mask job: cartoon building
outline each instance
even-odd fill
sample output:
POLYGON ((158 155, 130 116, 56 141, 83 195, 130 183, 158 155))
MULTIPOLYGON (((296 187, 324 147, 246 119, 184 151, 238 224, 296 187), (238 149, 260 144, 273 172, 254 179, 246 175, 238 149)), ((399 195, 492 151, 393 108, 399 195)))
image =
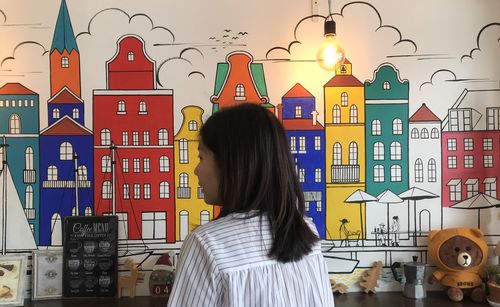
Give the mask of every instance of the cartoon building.
POLYGON ((4 159, 9 165, 9 174, 12 178, 17 194, 13 194, 7 195, 8 199, 9 207, 13 207, 17 200, 23 207, 19 210, 24 210, 25 219, 28 221, 36 241, 38 241, 39 235, 39 229, 38 224, 40 211, 39 206, 40 190, 39 192, 40 173, 38 169, 39 163, 39 140, 38 136, 39 130, 39 95, 26 87, 19 83, 7 83, 0 88, 0 174, 3 169, 3 163, 4 159))
POLYGON ((253 59, 250 54, 242 51, 238 51, 227 54, 225 63, 218 63, 217 67, 214 94, 209 100, 213 103, 212 114, 222 108, 244 102, 260 104, 264 107, 275 113, 274 105, 270 104, 268 96, 263 67, 262 63, 253 63, 253 59))
POLYGON ((176 241, 183 241, 189 232, 198 226, 205 224, 214 218, 214 206, 209 205, 204 202, 202 189, 199 187, 197 177, 194 172, 199 160, 197 150, 199 142, 198 134, 202 124, 202 119, 203 109, 197 106, 188 106, 182 109, 183 122, 177 134, 174 138, 176 152, 175 157, 176 219, 176 241))
POLYGON ((443 167, 442 198, 443 206, 447 207, 458 202, 469 198, 481 192, 491 197, 498 198, 498 177, 500 173, 500 159, 498 152, 500 145, 500 89, 482 90, 471 90, 465 89, 452 107, 448 110, 448 114, 443 121, 442 144, 442 163, 443 167))
POLYGON ((92 132, 84 126, 84 105, 81 95, 80 57, 65 0, 62 0, 59 13, 55 28, 50 54, 50 80, 51 96, 48 101, 48 120, 49 126, 40 132, 40 161, 41 195, 40 202, 41 206, 40 221, 40 245, 62 245, 62 222, 66 216, 75 215, 93 215, 93 184, 92 132))
POLYGON ((144 41, 140 37, 128 35, 119 39, 116 54, 106 64, 107 82, 106 89, 93 91, 93 111, 95 176, 95 210, 98 215, 117 214, 119 219, 119 238, 135 240, 141 239, 175 243, 175 200, 174 163, 173 91, 156 89, 155 82, 155 62, 146 54, 144 41))
POLYGON ((346 235, 341 227, 345 219, 349 221, 349 229, 345 229, 353 232, 361 230, 359 207, 344 202, 357 189, 365 190, 365 134, 364 123, 365 113, 364 90, 363 84, 352 73, 352 63, 346 59, 336 70, 335 76, 324 85, 325 143, 326 187, 326 235, 327 239, 345 239, 346 235))

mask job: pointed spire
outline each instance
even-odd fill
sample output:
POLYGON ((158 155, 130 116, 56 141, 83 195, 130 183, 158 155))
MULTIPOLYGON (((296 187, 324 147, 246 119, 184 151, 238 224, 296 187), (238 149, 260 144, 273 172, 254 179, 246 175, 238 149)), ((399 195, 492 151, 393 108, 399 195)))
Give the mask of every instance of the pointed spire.
POLYGON ((56 48, 61 54, 65 49, 69 54, 74 50, 78 51, 76 40, 73 30, 67 7, 65 0, 62 0, 55 28, 51 49, 51 54, 56 48))

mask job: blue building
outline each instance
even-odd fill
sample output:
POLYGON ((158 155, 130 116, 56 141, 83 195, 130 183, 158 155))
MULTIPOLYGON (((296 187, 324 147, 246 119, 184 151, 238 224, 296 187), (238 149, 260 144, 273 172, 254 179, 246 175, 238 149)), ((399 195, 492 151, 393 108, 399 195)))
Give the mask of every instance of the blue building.
POLYGON ((282 98, 282 104, 278 104, 278 116, 284 126, 290 145, 292 156, 296 164, 297 172, 304 194, 307 215, 312 218, 318 230, 321 239, 324 239, 326 230, 325 223, 326 210, 325 195, 325 133, 322 125, 317 120, 318 113, 315 107, 315 97, 300 84, 296 83, 282 98))
MULTIPOLYGON (((40 195, 39 186, 39 174, 38 169, 39 163, 38 159, 39 155, 39 140, 38 135, 40 126, 39 119, 39 95, 19 83, 8 83, 0 88, 0 138, 0 144, 6 143, 7 147, 0 149, 0 161, 4 159, 4 150, 6 151, 10 173, 12 177, 17 194, 9 193, 8 198, 15 197, 21 202, 24 209, 25 215, 33 234, 35 241, 38 241, 39 231, 38 227, 39 211, 39 199, 40 195)), ((3 167, 0 162, 0 169, 3 167)))

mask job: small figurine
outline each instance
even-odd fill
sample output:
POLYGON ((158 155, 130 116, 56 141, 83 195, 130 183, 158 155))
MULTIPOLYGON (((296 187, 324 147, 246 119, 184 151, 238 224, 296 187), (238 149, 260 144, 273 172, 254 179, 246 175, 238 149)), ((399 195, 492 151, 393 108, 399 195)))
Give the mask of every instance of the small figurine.
POLYGON ((383 266, 381 261, 375 261, 371 269, 367 270, 362 278, 362 281, 359 283, 365 293, 370 294, 375 294, 376 292, 375 288, 379 286, 378 283, 379 276, 383 266))
POLYGON ((330 283, 332 290, 332 291, 335 295, 336 293, 343 294, 347 294, 348 292, 348 286, 342 283, 338 283, 334 281, 336 280, 330 279, 330 283))
POLYGON ((153 267, 153 270, 150 276, 149 283, 150 293, 152 297, 161 297, 168 298, 172 289, 173 284, 175 276, 175 252, 168 252, 159 257, 157 261, 153 267))
POLYGON ((136 291, 136 284, 141 280, 143 280, 145 274, 140 271, 140 267, 131 259, 127 258, 124 263, 125 268, 126 268, 130 271, 130 275, 126 276, 120 276, 118 279, 118 298, 122 297, 122 289, 127 288, 129 292, 129 297, 134 298, 136 291))

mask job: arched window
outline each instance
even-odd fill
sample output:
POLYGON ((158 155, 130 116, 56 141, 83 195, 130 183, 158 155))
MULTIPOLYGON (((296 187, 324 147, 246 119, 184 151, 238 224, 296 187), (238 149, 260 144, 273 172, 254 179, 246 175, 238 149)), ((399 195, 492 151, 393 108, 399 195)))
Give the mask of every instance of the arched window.
POLYGON ((127 58, 129 62, 134 61, 134 52, 130 51, 129 51, 127 55, 127 58))
POLYGON ((341 144, 337 142, 337 143, 334 144, 333 149, 333 165, 341 165, 342 163, 342 148, 341 144))
POLYGON ((436 166, 436 162, 435 160, 431 158, 428 163, 428 181, 431 182, 435 182, 437 181, 437 177, 436 172, 437 171, 436 166))
POLYGON ((184 188, 189 187, 189 177, 187 173, 181 173, 179 176, 179 187, 184 188))
POLYGON ((337 124, 341 122, 341 110, 339 105, 335 105, 333 108, 333 112, 332 117, 333 115, 332 119, 334 124, 337 124))
POLYGON ((54 108, 52 112, 52 115, 53 119, 59 119, 60 117, 60 110, 58 108, 54 108))
POLYGON ((358 163, 358 146, 356 142, 351 142, 349 145, 349 164, 352 165, 357 165, 358 163))
POLYGON ((393 134, 395 135, 399 135, 403 134, 403 128, 401 119, 397 118, 395 119, 394 119, 392 124, 393 126, 393 134))
POLYGON ((386 81, 384 81, 383 84, 383 90, 389 90, 391 89, 391 85, 390 82, 386 81))
POLYGON ((101 172, 106 173, 112 172, 111 171, 111 157, 109 156, 103 156, 101 159, 101 172))
POLYGON ((147 107, 146 102, 142 101, 139 104, 139 113, 142 114, 146 114, 147 112, 147 107))
POLYGON ((438 139, 439 137, 439 130, 437 128, 433 128, 431 131, 431 138, 434 139, 438 139))
POLYGON ((399 165, 395 165, 391 166, 391 181, 394 182, 401 182, 402 180, 401 166, 399 165))
POLYGON ((385 158, 384 148, 384 144, 381 142, 375 142, 373 146, 373 159, 376 160, 384 160, 385 158))
POLYGON ((31 185, 28 185, 26 188, 25 193, 25 197, 26 209, 33 209, 33 199, 34 195, 33 188, 31 185))
POLYGON ((48 167, 47 172, 47 180, 50 181, 54 181, 58 180, 58 170, 56 166, 52 165, 48 167))
POLYGON ((188 143, 187 139, 180 139, 179 144, 179 163, 184 164, 190 163, 189 162, 188 147, 188 143))
POLYGON ((21 123, 19 115, 15 114, 13 114, 10 116, 9 123, 9 132, 12 134, 20 134, 21 132, 21 123))
POLYGON ((210 213, 208 211, 204 210, 200 212, 200 225, 202 225, 207 224, 210 220, 210 213))
POLYGON ((64 55, 61 59, 61 68, 69 68, 69 58, 65 56, 64 55))
POLYGON ((421 131, 421 138, 424 139, 428 139, 429 137, 429 133, 427 129, 425 128, 424 127, 421 131))
POLYGON ((384 166, 382 165, 375 165, 374 168, 374 182, 384 182, 385 178, 384 173, 384 166))
POLYGON ((401 148, 401 144, 398 142, 392 142, 390 146, 390 159, 393 160, 401 160, 402 158, 401 148))
POLYGON ((348 94, 346 92, 342 92, 341 95, 341 105, 345 107, 346 106, 348 106, 348 94))
POLYGON ((355 124, 358 123, 358 111, 356 105, 352 105, 350 108, 350 122, 351 124, 355 124))
POLYGON ((414 139, 418 139, 419 137, 419 133, 417 128, 413 128, 411 131, 411 138, 414 139))
POLYGON ((112 199, 112 185, 110 181, 104 181, 102 187, 102 191, 101 196, 102 194, 102 199, 112 199))
POLYGON ((235 99, 238 100, 242 100, 246 99, 245 94, 245 88, 243 84, 237 84, 235 90, 235 99))
POLYGON ((85 213, 84 211, 85 216, 91 216, 93 215, 92 208, 88 206, 86 207, 85 208, 85 213))
POLYGON ((380 120, 376 119, 372 121, 372 135, 381 135, 381 124, 380 120))
POLYGON ((422 182, 424 181, 423 176, 423 163, 421 159, 420 158, 415 161, 415 182, 422 182))
POLYGON ((60 160, 72 160, 73 158, 73 149, 72 145, 68 142, 63 142, 60 146, 60 160))
POLYGON ((125 113, 126 112, 126 108, 125 101, 122 100, 118 102, 117 108, 117 112, 121 113, 125 113))
POLYGON ((72 118, 75 119, 79 119, 79 110, 76 108, 75 107, 72 111, 72 118))
POLYGON ((162 146, 168 145, 168 130, 166 129, 160 129, 158 133, 158 143, 161 147, 162 146))
POLYGON ((170 198, 170 190, 169 183, 167 182, 161 182, 160 185, 160 198, 162 199, 166 199, 170 198))
POLYGON ((198 124, 195 120, 191 120, 190 122, 189 120, 188 127, 189 131, 197 131, 198 129, 198 124))
POLYGON ((170 161, 168 157, 166 156, 161 156, 159 162, 159 171, 162 172, 169 172, 170 170, 170 161))
POLYGON ((78 180, 81 181, 87 181, 88 175, 87 167, 85 165, 82 165, 78 166, 78 180))
MULTIPOLYGON (((33 170, 34 164, 33 166, 34 155, 32 147, 27 147, 25 151, 25 169, 28 170, 33 170)), ((1 160, 0 163, 2 162, 1 160)))
POLYGON ((102 129, 100 133, 101 137, 101 145, 103 145, 107 146, 111 145, 111 134, 109 129, 102 129))

